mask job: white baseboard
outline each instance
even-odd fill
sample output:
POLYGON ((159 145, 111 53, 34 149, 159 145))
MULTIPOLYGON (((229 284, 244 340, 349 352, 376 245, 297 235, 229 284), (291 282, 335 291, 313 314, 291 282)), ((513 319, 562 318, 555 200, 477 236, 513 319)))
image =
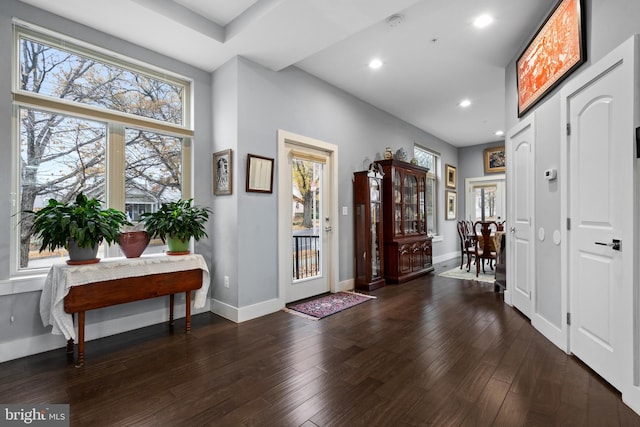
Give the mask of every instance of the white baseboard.
POLYGON ((451 252, 433 257, 433 264, 435 264, 447 261, 451 259, 454 259, 459 257, 460 255, 460 251, 454 251, 456 252, 451 252))
MULTIPOLYGON (((640 388, 636 386, 632 386, 629 391, 622 391, 622 401, 635 412, 640 415, 640 388)), ((629 378, 629 382, 633 382, 630 380, 629 378)))
POLYGON ((564 338, 563 340, 561 329, 556 326, 546 319, 538 314, 534 314, 531 319, 532 326, 536 329, 546 338, 566 353, 568 350, 568 344, 564 338))
MULTIPOLYGON (((66 341, 62 335, 45 334, 41 335, 22 338, 0 344, 0 363, 56 349, 63 347, 66 347, 66 341)), ((65 357, 62 353, 60 357, 65 357)))
MULTIPOLYGON (((234 322, 239 323, 274 313, 283 309, 284 305, 277 298, 248 306, 238 308, 215 299, 211 299, 211 312, 234 322)), ((338 283, 335 292, 354 290, 355 279, 348 279, 338 283)))
POLYGON ((339 282, 337 287, 336 292, 339 292, 353 290, 355 286, 355 279, 349 279, 339 282))
MULTIPOLYGON (((85 342, 161 323, 168 322, 168 309, 163 308, 134 315, 99 321, 85 325, 85 342)), ((6 361, 28 356, 60 348, 66 347, 66 339, 61 335, 45 334, 36 336, 21 338, 8 342, 0 343, 0 363, 6 361)), ((185 317, 185 305, 176 301, 173 318, 177 319, 185 317)), ((192 315, 211 311, 208 300, 204 307, 196 310, 192 309, 192 315)))
POLYGON ((243 307, 238 308, 214 299, 211 302, 211 311, 215 314, 232 321, 236 323, 239 323, 250 320, 279 311, 284 307, 278 298, 243 307))

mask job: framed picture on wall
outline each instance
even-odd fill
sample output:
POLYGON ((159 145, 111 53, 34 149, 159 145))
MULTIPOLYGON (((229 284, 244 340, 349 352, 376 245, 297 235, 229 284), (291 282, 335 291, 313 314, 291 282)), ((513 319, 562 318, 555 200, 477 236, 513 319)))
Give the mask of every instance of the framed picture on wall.
POLYGON ((457 168, 451 165, 447 164, 445 164, 445 183, 446 187, 455 189, 457 186, 457 168))
POLYGON ((457 214, 456 215, 457 209, 457 194, 455 191, 447 190, 445 192, 445 220, 456 220, 457 214))
POLYGON ((251 154, 248 154, 247 160, 246 183, 246 191, 251 192, 272 193, 273 189, 274 159, 251 154))
POLYGON ((231 148, 226 150, 220 151, 213 154, 213 186, 215 195, 228 195, 232 194, 232 152, 231 148))
POLYGON ((518 117, 521 117, 576 69, 586 61, 586 28, 585 21, 584 0, 560 0, 534 36, 516 62, 517 89, 518 99, 518 117))
POLYGON ((505 149, 504 145, 499 147, 495 147, 484 149, 484 169, 485 173, 504 173, 506 169, 506 162, 505 149))

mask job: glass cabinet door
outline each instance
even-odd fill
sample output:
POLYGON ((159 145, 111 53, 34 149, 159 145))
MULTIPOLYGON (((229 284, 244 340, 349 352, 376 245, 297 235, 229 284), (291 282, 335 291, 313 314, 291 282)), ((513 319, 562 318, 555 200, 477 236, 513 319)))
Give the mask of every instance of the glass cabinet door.
POLYGON ((371 215, 371 278, 377 278, 381 277, 380 237, 382 233, 380 215, 381 215, 380 196, 380 184, 379 180, 370 177, 370 185, 371 199, 370 203, 371 215))
POLYGON ((418 181, 418 224, 419 232, 426 234, 428 229, 427 226, 426 203, 426 197, 425 199, 426 189, 426 179, 422 176, 418 181))
POLYGON ((417 180, 414 175, 407 174, 404 179, 404 220, 405 234, 415 234, 419 232, 418 227, 418 191, 417 180))
POLYGON ((396 171, 394 178, 394 202, 395 208, 394 212, 395 224, 395 234, 400 236, 403 232, 402 221, 403 223, 402 212, 402 185, 401 174, 396 171))

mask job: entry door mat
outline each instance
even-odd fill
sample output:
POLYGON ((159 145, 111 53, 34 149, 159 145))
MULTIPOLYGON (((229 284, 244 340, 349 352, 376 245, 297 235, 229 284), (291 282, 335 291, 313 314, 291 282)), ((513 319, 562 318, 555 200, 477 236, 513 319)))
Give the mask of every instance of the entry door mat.
POLYGON ((299 303, 294 303, 288 306, 285 311, 305 317, 314 320, 318 320, 371 300, 377 297, 351 292, 339 292, 332 294, 326 295, 307 301, 299 303))
POLYGON ((493 283, 495 282, 495 270, 490 270, 487 266, 488 273, 483 273, 481 270, 477 278, 476 273, 475 267, 474 265, 468 273, 464 265, 462 270, 459 266, 450 270, 440 273, 439 276, 448 277, 465 280, 472 280, 480 282, 493 283))

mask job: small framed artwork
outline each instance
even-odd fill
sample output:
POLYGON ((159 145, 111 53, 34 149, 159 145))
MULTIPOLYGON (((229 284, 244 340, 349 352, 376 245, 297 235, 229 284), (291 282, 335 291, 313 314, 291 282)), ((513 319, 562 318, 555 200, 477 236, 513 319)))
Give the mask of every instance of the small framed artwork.
POLYGON ((559 0, 555 7, 538 30, 516 62, 516 68, 518 103, 518 118, 522 116, 582 64, 586 61, 586 33, 584 0, 559 0))
POLYGON ((248 154, 247 161, 246 184, 246 191, 249 192, 272 193, 273 189, 274 159, 251 154, 248 154))
POLYGON ((457 194, 455 191, 447 190, 445 192, 446 201, 445 206, 445 220, 455 220, 457 216, 457 194))
POLYGON ((214 195, 228 195, 232 194, 232 152, 231 148, 226 150, 220 151, 213 154, 213 169, 214 173, 213 180, 214 195))
POLYGON ((484 169, 485 173, 504 173, 506 169, 506 162, 505 149, 504 145, 499 147, 495 147, 484 149, 484 169))
POLYGON ((451 165, 447 164, 445 164, 445 181, 446 187, 455 189, 457 186, 457 168, 451 165))

